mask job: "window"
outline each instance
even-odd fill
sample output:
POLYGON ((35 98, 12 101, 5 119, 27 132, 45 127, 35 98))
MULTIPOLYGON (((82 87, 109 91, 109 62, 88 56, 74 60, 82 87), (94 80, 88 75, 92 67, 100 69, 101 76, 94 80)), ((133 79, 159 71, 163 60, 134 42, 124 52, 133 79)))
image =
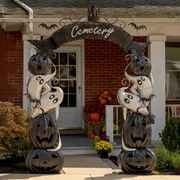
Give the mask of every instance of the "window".
POLYGON ((57 86, 61 87, 64 93, 64 97, 61 107, 76 107, 76 98, 77 92, 76 83, 77 85, 76 78, 76 53, 74 52, 65 52, 61 53, 56 53, 56 57, 53 61, 54 65, 55 65, 57 70, 56 77, 59 81, 59 83, 57 84, 52 84, 53 86, 57 86))
POLYGON ((166 96, 167 100, 180 100, 180 42, 167 42, 166 45, 166 96))

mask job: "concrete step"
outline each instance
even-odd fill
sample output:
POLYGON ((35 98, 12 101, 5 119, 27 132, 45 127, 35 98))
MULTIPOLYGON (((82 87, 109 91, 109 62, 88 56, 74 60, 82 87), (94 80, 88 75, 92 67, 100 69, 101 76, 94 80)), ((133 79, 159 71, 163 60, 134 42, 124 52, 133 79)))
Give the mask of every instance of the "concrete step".
POLYGON ((80 147, 62 147, 62 150, 61 148, 63 155, 72 155, 87 154, 97 154, 96 150, 91 146, 82 146, 80 147))
MULTIPOLYGON (((87 154, 97 154, 97 152, 94 148, 93 146, 81 146, 77 147, 62 147, 62 150, 61 148, 63 155, 72 155, 87 154)), ((114 146, 114 148, 112 152, 110 153, 109 154, 109 155, 118 156, 120 152, 121 148, 118 144, 117 146, 114 146)))

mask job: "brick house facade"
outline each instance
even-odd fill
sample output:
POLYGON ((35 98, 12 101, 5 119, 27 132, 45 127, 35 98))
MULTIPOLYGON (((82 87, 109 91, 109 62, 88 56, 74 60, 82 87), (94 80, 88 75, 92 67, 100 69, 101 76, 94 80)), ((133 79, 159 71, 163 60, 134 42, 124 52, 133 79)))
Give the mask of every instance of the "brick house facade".
MULTIPOLYGON (((128 63, 125 59, 126 54, 122 48, 121 48, 117 45, 111 42, 99 40, 92 40, 86 39, 85 42, 85 105, 90 105, 95 104, 99 95, 100 95, 102 91, 107 90, 111 92, 113 97, 112 100, 111 104, 118 104, 116 97, 117 92, 121 85, 122 87, 121 82, 124 77, 124 70, 128 63)), ((141 42, 145 42, 147 38, 145 37, 135 37, 134 40, 141 42)))
MULTIPOLYGON (((113 97, 111 104, 117 104, 116 95, 117 91, 121 85, 121 81, 124 77, 124 69, 128 63, 124 59, 126 54, 122 48, 117 45, 107 41, 99 40, 94 40, 86 39, 85 42, 85 105, 91 105, 96 102, 98 97, 102 91, 107 90, 112 93, 113 97)), ((0 101, 9 101, 17 105, 22 106, 23 102, 23 49, 22 34, 19 32, 7 32, 1 29, 0 32, 1 37, 0 50, 1 57, 0 66, 1 76, 0 97, 0 101)), ((147 39, 145 37, 137 38, 136 36, 135 41, 144 41, 147 39)))
POLYGON ((1 58, 0 63, 0 70, 1 74, 0 77, 1 81, 0 88, 0 101, 9 101, 15 104, 15 105, 19 105, 22 106, 23 102, 23 47, 22 36, 21 32, 7 32, 3 30, 0 27, 0 54, 1 58))

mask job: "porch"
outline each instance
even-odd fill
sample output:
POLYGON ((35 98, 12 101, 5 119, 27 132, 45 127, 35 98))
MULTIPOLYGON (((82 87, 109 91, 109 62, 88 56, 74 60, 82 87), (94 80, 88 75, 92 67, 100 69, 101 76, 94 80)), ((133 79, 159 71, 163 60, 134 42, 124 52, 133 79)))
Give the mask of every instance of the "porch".
MULTIPOLYGON (((110 140, 113 144, 114 148, 110 155, 118 155, 121 149, 121 133, 124 120, 123 121, 122 114, 122 109, 121 105, 106 105, 105 112, 106 131, 106 135, 108 136, 110 140)), ((78 132, 80 133, 68 134, 61 134, 61 137, 63 146, 62 148, 63 154, 67 155, 78 154, 97 154, 97 153, 93 146, 94 141, 92 138, 88 138, 83 131, 78 132)), ((180 118, 180 104, 170 104, 166 105, 166 117, 169 118, 180 118)), ((155 140, 151 141, 154 142, 154 141, 155 140)))
MULTIPOLYGON (((94 148, 94 140, 90 138, 89 138, 83 133, 79 134, 63 134, 61 135, 62 145, 62 152, 64 155, 81 154, 97 154, 96 150, 94 148)), ((121 137, 116 135, 113 140, 114 149, 113 150, 110 154, 110 155, 114 155, 116 156, 120 153, 121 145, 120 147, 121 137)))
MULTIPOLYGON (((121 136, 121 132, 123 123, 122 110, 122 106, 120 105, 106 105, 105 115, 106 127, 106 135, 109 137, 110 141, 115 143, 116 145, 116 141, 117 137, 121 136)), ((164 117, 169 118, 176 118, 180 119, 180 104, 167 104, 165 107, 165 112, 166 116, 164 117)), ((160 139, 158 138, 160 137, 155 137, 157 138, 152 140, 155 140, 160 139)), ((158 122, 158 119, 155 119, 155 124, 157 120, 158 122)))

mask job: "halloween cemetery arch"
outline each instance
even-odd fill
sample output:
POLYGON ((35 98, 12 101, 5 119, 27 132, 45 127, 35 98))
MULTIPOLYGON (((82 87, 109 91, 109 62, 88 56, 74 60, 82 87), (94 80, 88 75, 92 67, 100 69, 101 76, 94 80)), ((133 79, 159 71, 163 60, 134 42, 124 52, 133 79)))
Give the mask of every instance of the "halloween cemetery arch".
POLYGON ((151 62, 142 54, 149 43, 139 43, 133 41, 131 35, 122 28, 109 23, 93 21, 84 22, 76 22, 63 27, 52 34, 48 39, 38 40, 30 40, 28 41, 38 49, 37 53, 30 58, 29 65, 29 70, 33 75, 29 80, 27 89, 28 91, 29 100, 35 103, 31 116, 32 120, 31 124, 30 133, 31 141, 34 147, 38 148, 38 149, 30 151, 26 159, 26 166, 30 171, 40 173, 57 173, 63 168, 63 157, 61 151, 61 139, 56 127, 56 121, 59 115, 59 106, 63 99, 63 90, 59 87, 53 87, 55 91, 52 91, 48 81, 52 80, 56 73, 56 69, 54 66, 54 71, 52 74, 48 74, 52 65, 49 61, 53 55, 53 51, 68 42, 80 39, 96 39, 110 41, 117 44, 130 54, 131 60, 129 68, 136 76, 131 76, 125 71, 126 79, 133 84, 134 90, 131 92, 127 92, 127 87, 120 88, 117 94, 118 101, 123 106, 124 112, 124 118, 126 122, 123 128, 122 152, 120 153, 119 157, 123 171, 129 173, 145 173, 150 172, 154 169, 156 160, 153 152, 146 148, 149 145, 151 137, 151 129, 150 125, 153 121, 153 116, 150 115, 147 107, 151 101, 153 82, 152 78, 149 78, 151 73, 151 62), (51 109, 55 109, 55 118, 47 113, 51 109), (133 112, 126 118, 127 109, 129 109, 133 112), (40 65, 43 68, 39 68, 40 65))
POLYGON ((29 40, 29 42, 33 44, 40 52, 50 52, 58 48, 64 44, 68 42, 80 39, 96 39, 110 41, 120 46, 127 52, 133 52, 137 54, 141 54, 147 46, 150 43, 139 43, 132 41, 132 38, 130 34, 120 27, 114 25, 109 23, 99 22, 94 22, 88 21, 86 22, 76 22, 63 27, 52 34, 48 39, 40 40, 29 40))

